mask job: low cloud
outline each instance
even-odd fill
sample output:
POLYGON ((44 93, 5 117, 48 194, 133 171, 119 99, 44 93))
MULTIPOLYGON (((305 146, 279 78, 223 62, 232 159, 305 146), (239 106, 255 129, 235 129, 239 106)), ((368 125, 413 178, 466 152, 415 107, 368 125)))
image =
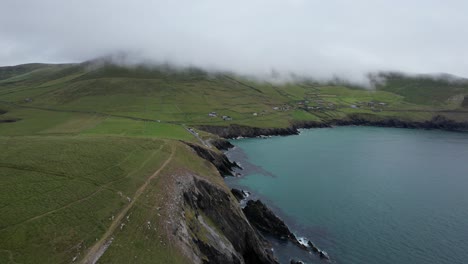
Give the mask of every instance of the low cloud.
POLYGON ((78 62, 117 53, 131 54, 124 59, 128 63, 167 63, 182 66, 197 66, 208 70, 229 71, 252 76, 303 76, 321 80, 341 79, 360 84, 368 84, 368 73, 382 71, 398 71, 412 73, 448 73, 468 77, 468 50, 465 45, 468 41, 468 17, 465 13, 468 8, 468 1, 443 1, 427 0, 404 1, 362 0, 355 1, 335 0, 326 1, 310 0, 241 0, 235 1, 213 0, 137 0, 133 1, 113 0, 72 0, 68 1, 52 0, 3 0, 0 12, 0 66, 31 62, 78 62))

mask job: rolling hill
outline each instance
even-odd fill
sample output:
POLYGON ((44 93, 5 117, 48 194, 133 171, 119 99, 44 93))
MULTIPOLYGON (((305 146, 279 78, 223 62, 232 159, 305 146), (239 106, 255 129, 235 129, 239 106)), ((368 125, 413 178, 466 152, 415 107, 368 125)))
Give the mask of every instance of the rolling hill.
POLYGON ((209 129, 205 131, 198 128, 219 128, 238 127, 274 131, 292 126, 330 124, 352 124, 348 120, 397 121, 404 123, 446 121, 465 124, 468 120, 467 98, 468 81, 460 78, 435 77, 424 75, 414 76, 392 73, 380 73, 384 81, 371 90, 337 83, 323 83, 307 80, 281 84, 255 80, 229 73, 212 73, 194 68, 177 69, 170 66, 121 66, 106 62, 93 61, 77 64, 31 64, 0 68, 0 232, 0 263, 95 263, 153 263, 155 259, 165 263, 182 263, 221 260, 229 264, 241 260, 247 263, 269 263, 271 259, 259 237, 249 224, 216 168, 214 163, 200 158, 190 145, 197 145, 214 157, 223 154, 211 144, 220 138, 209 129))

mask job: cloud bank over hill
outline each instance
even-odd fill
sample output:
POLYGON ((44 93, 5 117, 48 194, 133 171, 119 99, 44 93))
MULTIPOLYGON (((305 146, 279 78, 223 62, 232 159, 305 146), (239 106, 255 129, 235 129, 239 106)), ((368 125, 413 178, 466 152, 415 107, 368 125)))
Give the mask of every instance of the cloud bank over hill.
POLYGON ((129 61, 154 63, 169 62, 178 65, 190 65, 217 70, 227 70, 250 75, 268 75, 272 73, 292 73, 324 80, 337 77, 359 83, 366 82, 368 72, 383 71, 400 71, 414 73, 433 73, 444 72, 468 77, 468 17, 466 13, 468 2, 451 0, 442 1, 428 0, 403 1, 363 0, 350 1, 340 0, 239 0, 235 1, 215 0, 137 0, 133 1, 115 0, 40 0, 4 0, 0 9, 0 65, 10 65, 31 62, 78 62, 120 52, 131 54, 129 61))

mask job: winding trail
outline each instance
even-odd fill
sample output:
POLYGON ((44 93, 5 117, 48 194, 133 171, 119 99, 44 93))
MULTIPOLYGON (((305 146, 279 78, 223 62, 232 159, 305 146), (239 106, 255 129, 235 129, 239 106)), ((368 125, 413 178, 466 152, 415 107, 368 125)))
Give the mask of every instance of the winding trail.
MULTIPOLYGON (((71 202, 60 207, 40 214, 24 220, 11 225, 0 228, 0 232, 9 228, 30 222, 49 215, 70 207, 74 205, 82 202, 91 198, 95 195, 104 190, 109 188, 109 186, 113 183, 131 175, 142 168, 152 158, 154 154, 160 151, 166 145, 163 145, 157 150, 141 164, 139 168, 136 169, 125 176, 108 182, 102 185, 95 191, 86 196, 79 199, 71 202)), ((103 170, 101 172, 116 166, 122 163, 131 156, 134 151, 132 151, 129 155, 118 163, 103 170)), ((47 173, 51 174, 53 173, 45 172, 47 173)), ((30 171, 35 171, 33 170, 27 170, 30 171)), ((1 165, 0 163, 0 167, 2 167, 1 165)), ((36 171, 39 172, 41 171, 36 171)))
POLYGON ((208 142, 210 141, 206 141, 201 138, 198 133, 193 130, 192 128, 187 128, 184 124, 183 126, 187 132, 188 131, 191 134, 203 145, 208 148, 212 148, 212 145, 208 142))
POLYGON ((109 246, 112 242, 113 238, 111 237, 115 230, 119 225, 122 220, 138 199, 146 189, 152 180, 159 175, 162 170, 171 162, 174 156, 176 151, 175 147, 171 145, 171 153, 167 160, 161 165, 161 167, 150 176, 147 179, 138 189, 135 193, 133 198, 129 204, 123 208, 121 212, 116 216, 111 224, 107 230, 102 236, 88 251, 80 263, 87 264, 95 264, 104 253, 109 246))

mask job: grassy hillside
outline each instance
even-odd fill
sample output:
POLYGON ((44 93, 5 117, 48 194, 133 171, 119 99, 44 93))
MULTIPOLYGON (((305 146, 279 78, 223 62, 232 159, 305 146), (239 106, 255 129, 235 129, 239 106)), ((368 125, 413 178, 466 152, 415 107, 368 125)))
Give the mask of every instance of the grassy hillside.
MULTIPOLYGON (((277 85, 266 82, 255 82, 236 76, 224 74, 211 74, 195 69, 175 70, 168 67, 149 68, 143 67, 126 68, 112 65, 97 66, 82 64, 80 65, 57 65, 45 66, 0 81, 0 109, 10 111, 1 118, 21 118, 23 122, 28 122, 27 112, 34 112, 36 120, 39 111, 47 111, 45 115, 63 113, 97 115, 93 122, 99 131, 100 122, 110 117, 137 118, 165 123, 195 125, 200 124, 225 125, 233 123, 262 127, 283 127, 295 120, 324 120, 343 117, 350 113, 365 113, 388 116, 392 115, 415 119, 426 118, 431 115, 414 114, 415 112, 432 113, 436 111, 460 111, 464 95, 468 94, 468 82, 464 80, 450 81, 428 77, 406 77, 402 75, 392 74, 385 75, 386 81, 384 85, 379 85, 376 90, 356 89, 337 85, 333 86, 311 82, 277 85), (224 115, 232 117, 231 121, 221 120, 224 115), (218 117, 208 117, 209 112, 216 112, 218 117), (14 103, 9 105, 4 102, 14 103)), ((62 116, 63 122, 67 122, 66 117, 62 116)))
MULTIPOLYGON (((82 261, 95 246, 112 237, 114 242, 99 260, 104 263, 151 263, 155 258, 167 263, 183 263, 187 261, 175 247, 161 226, 166 216, 153 208, 165 208, 166 180, 183 167, 207 177, 212 182, 220 181, 213 169, 187 149, 179 140, 202 144, 187 128, 198 125, 219 125, 238 124, 259 127, 285 127, 296 121, 322 121, 345 118, 349 114, 364 114, 379 117, 395 117, 407 120, 426 120, 435 115, 444 115, 452 119, 467 121, 468 112, 464 98, 468 95, 468 82, 437 79, 422 76, 410 77, 394 74, 385 75, 387 82, 378 86, 376 90, 316 83, 311 81, 278 85, 266 82, 257 82, 233 75, 220 73, 212 74, 196 69, 175 70, 167 66, 154 68, 140 67, 128 68, 105 64, 84 63, 64 65, 33 64, 10 67, 0 67, 0 214, 0 263, 70 263, 74 258, 82 261), (217 117, 207 116, 211 112, 217 112, 217 117), (229 116, 233 120, 223 120, 222 116, 229 116)), ((198 131, 201 137, 205 139, 215 136, 198 131)))
POLYGON ((424 75, 420 75, 412 77, 408 77, 401 74, 382 74, 386 81, 384 85, 379 86, 379 89, 404 96, 405 100, 412 103, 433 106, 445 106, 443 105, 453 103, 456 105, 463 99, 463 95, 466 94, 468 85, 468 80, 458 78, 448 75, 434 76, 424 75))
POLYGON ((1 200, 0 235, 1 259, 6 260, 10 257, 19 263, 59 263, 69 261, 78 253, 91 244, 105 231, 110 217, 117 214, 121 208, 128 203, 127 197, 131 197, 148 176, 153 172, 169 157, 171 150, 168 143, 160 140, 133 139, 125 137, 93 137, 48 136, 44 137, 0 137, 1 150, 0 157, 1 200))
POLYGON ((12 66, 0 67, 0 80, 4 80, 13 77, 22 76, 20 75, 26 74, 38 69, 52 66, 52 65, 36 63, 32 63, 30 64, 25 64, 16 66, 12 66))

